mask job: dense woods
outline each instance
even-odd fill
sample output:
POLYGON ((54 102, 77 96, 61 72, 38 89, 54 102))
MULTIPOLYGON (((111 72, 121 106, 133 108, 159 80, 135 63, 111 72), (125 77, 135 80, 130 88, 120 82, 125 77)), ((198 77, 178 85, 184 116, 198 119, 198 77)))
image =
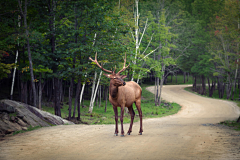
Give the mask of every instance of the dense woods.
POLYGON ((167 77, 178 74, 189 75, 194 78, 193 89, 203 95, 207 93, 206 88, 211 98, 214 90, 218 90, 219 98, 223 98, 223 94, 227 93, 227 99, 236 100, 233 95, 240 95, 236 90, 240 85, 239 63, 240 53, 239 45, 240 37, 240 0, 87 0, 76 1, 70 0, 43 0, 39 1, 31 0, 1 0, 0 5, 1 9, 0 14, 0 80, 1 98, 9 98, 29 104, 41 109, 43 102, 51 102, 57 116, 61 116, 61 103, 67 100, 69 105, 69 118, 80 118, 80 103, 86 99, 90 100, 89 113, 103 99, 107 101, 108 93, 108 79, 102 75, 102 71, 87 58, 94 57, 97 51, 98 58, 105 68, 120 70, 124 62, 123 58, 126 54, 130 66, 123 74, 127 75, 129 80, 139 83, 150 83, 156 85, 155 98, 155 106, 161 105, 161 93, 162 85, 167 82, 167 77))

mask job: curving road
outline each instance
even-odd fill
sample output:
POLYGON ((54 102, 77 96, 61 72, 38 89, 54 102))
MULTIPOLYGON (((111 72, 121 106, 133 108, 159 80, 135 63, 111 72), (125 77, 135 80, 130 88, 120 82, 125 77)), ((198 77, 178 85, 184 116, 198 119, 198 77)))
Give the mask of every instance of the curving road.
MULTIPOLYGON (((139 127, 139 122, 133 124, 133 135, 122 137, 113 135, 114 131, 114 125, 69 125, 44 128, 7 138, 4 140, 0 141, 0 160, 31 160, 35 159, 44 160, 52 160, 81 159, 85 160, 92 159, 102 160, 113 159, 137 159, 148 160, 152 159, 171 160, 187 159, 191 160, 214 159, 220 160, 221 159, 240 159, 240 133, 233 130, 230 130, 226 127, 214 124, 224 120, 237 119, 240 113, 239 109, 234 103, 226 101, 206 98, 188 92, 182 89, 188 85, 179 85, 175 86, 163 86, 162 98, 168 101, 177 103, 182 106, 182 110, 177 114, 162 118, 148 119, 144 119, 143 124, 144 131, 142 136, 138 135, 139 127)), ((125 124, 124 128, 126 132, 130 124, 125 124)), ((153 92, 154 87, 149 87, 148 90, 153 92)))

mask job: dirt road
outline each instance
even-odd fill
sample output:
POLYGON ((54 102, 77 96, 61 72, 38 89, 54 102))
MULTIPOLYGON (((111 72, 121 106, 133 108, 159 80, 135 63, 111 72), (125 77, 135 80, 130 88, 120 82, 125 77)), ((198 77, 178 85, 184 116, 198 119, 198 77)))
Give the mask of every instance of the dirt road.
MULTIPOLYGON (((139 122, 133 124, 133 135, 122 137, 118 136, 114 136, 114 125, 77 125, 59 126, 44 128, 7 138, 6 140, 0 141, 0 159, 7 160, 50 160, 81 159, 85 160, 92 159, 102 160, 123 159, 127 160, 131 159, 148 160, 154 159, 169 160, 189 159, 190 160, 215 159, 219 160, 224 159, 229 160, 240 159, 240 133, 223 126, 215 125, 218 122, 229 119, 236 119, 239 115, 239 108, 233 103, 225 101, 201 97, 183 90, 187 86, 164 86, 162 96, 164 100, 175 102, 183 106, 181 111, 178 114, 162 118, 152 119, 145 119, 143 122, 144 130, 143 135, 138 135, 139 127, 139 122)), ((127 123, 124 127, 126 133, 129 126, 127 123)), ((149 91, 153 91, 154 87, 149 87, 149 91)))

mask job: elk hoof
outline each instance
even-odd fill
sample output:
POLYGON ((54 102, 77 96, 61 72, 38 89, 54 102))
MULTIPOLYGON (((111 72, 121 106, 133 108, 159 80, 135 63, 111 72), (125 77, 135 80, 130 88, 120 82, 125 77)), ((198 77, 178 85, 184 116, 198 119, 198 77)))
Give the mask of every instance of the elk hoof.
POLYGON ((118 134, 113 134, 116 136, 118 136, 118 134))
POLYGON ((130 135, 130 133, 127 133, 127 135, 130 135))
POLYGON ((141 135, 142 135, 142 131, 141 133, 138 134, 141 135))
POLYGON ((124 135, 121 135, 121 137, 124 137, 124 135))

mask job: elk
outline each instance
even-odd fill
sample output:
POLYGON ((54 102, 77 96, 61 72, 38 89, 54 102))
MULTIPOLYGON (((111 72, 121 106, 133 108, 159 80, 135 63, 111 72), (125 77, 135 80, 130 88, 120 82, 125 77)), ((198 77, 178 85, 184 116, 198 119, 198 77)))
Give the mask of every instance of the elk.
POLYGON ((140 128, 139 135, 142 135, 143 130, 142 127, 142 121, 141 100, 142 88, 136 83, 133 81, 125 82, 123 79, 127 77, 126 75, 120 75, 120 73, 124 71, 128 68, 130 64, 126 67, 125 68, 126 60, 126 54, 125 56, 123 69, 122 69, 117 73, 115 73, 116 69, 116 68, 112 71, 105 69, 98 63, 97 58, 97 54, 96 52, 95 59, 94 61, 90 56, 89 58, 91 61, 96 63, 96 65, 104 71, 109 73, 111 74, 103 74, 107 77, 110 78, 109 95, 109 100, 112 104, 115 115, 115 135, 118 136, 118 111, 117 107, 121 107, 121 115, 120 119, 121 123, 121 134, 122 138, 124 135, 123 122, 124 108, 127 107, 131 116, 131 121, 129 129, 127 133, 129 136, 132 131, 133 122, 135 114, 134 110, 133 109, 133 103, 135 103, 137 109, 139 114, 140 120, 140 128))

